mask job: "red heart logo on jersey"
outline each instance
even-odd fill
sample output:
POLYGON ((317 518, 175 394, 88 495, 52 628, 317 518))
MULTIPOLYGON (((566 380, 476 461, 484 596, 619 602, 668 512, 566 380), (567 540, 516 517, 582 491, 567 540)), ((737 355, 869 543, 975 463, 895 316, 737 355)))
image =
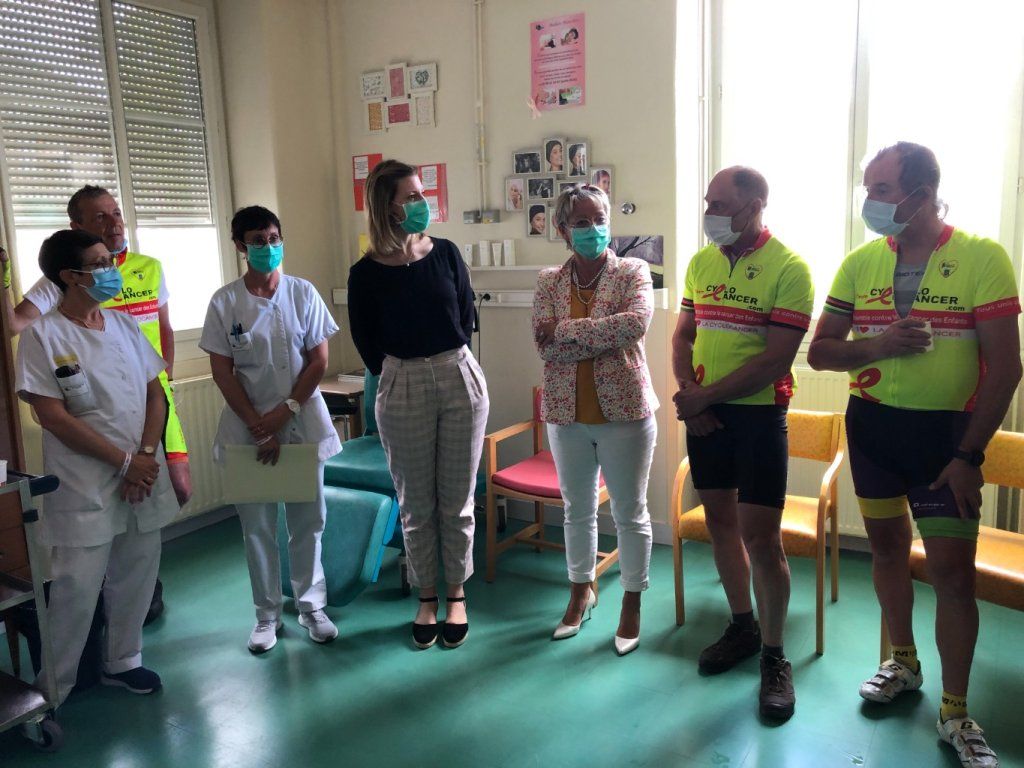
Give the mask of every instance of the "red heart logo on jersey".
POLYGON ((868 326, 860 326, 860 330, 863 334, 868 332, 870 327, 868 326))

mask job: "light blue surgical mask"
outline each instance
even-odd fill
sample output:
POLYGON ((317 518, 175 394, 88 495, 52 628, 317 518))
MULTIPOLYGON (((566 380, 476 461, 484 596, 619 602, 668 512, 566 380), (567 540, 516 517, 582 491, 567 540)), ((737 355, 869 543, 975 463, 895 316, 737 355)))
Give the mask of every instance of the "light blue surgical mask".
POLYGON ((111 266, 94 270, 90 273, 95 283, 91 286, 82 286, 88 295, 96 302, 103 303, 118 295, 121 291, 123 286, 122 276, 116 267, 111 266))
POLYGON ((574 251, 584 258, 591 260, 595 260, 603 254, 611 242, 610 227, 606 224, 599 224, 586 227, 571 228, 571 244, 574 251))
POLYGON ((403 204, 403 210, 405 214, 405 219, 399 223, 402 229, 409 234, 416 234, 424 232, 427 228, 431 220, 431 214, 429 206, 425 199, 420 199, 415 201, 403 204))
POLYGON ((253 269, 264 274, 271 273, 279 267, 283 260, 283 241, 276 244, 254 245, 246 244, 248 262, 253 269))
POLYGON ((737 232, 732 230, 732 218, 734 217, 708 214, 704 214, 703 225, 704 232, 710 241, 719 246, 728 246, 733 244, 741 237, 742 232, 737 232))
POLYGON ((918 187, 897 203, 890 203, 869 199, 865 199, 862 209, 862 217, 867 227, 878 234, 885 236, 895 236, 900 234, 923 207, 924 203, 904 222, 896 222, 894 217, 898 207, 921 188, 918 187))

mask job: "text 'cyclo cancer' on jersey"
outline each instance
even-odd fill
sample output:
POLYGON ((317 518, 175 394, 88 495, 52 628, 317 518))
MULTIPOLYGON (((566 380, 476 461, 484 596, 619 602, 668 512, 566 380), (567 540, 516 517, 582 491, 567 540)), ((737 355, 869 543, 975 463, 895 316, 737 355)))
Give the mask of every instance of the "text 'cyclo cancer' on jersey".
MULTIPOLYGON (((694 256, 687 269, 681 311, 694 313, 697 330, 693 353, 693 365, 698 384, 712 384, 738 369, 766 349, 768 327, 774 325, 806 332, 809 326, 813 302, 813 288, 809 268, 805 262, 764 229, 752 248, 733 263, 715 244, 708 245, 694 256)), ((770 404, 787 405, 795 389, 795 376, 791 371, 776 382, 753 394, 729 402, 736 404, 765 405, 770 404)))
MULTIPOLYGON (((947 225, 929 259, 908 318, 930 322, 934 349, 928 352, 884 359, 850 371, 850 393, 868 401, 906 409, 969 411, 983 371, 976 330, 977 323, 1021 313, 1013 267, 1003 247, 990 239, 974 236, 947 225)), ((896 243, 890 238, 879 238, 851 252, 842 263, 826 302, 826 311, 851 318, 853 339, 871 338, 879 335, 900 318, 893 301, 893 278, 898 255, 896 243)))

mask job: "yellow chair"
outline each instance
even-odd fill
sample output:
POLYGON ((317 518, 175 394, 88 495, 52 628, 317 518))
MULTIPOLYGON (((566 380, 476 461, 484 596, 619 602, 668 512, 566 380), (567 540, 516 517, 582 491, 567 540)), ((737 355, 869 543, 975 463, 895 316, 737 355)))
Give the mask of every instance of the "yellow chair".
MULTIPOLYGON (((976 598, 1024 612, 1024 534, 980 525, 976 559, 976 598)), ((987 446, 983 472, 986 482, 1006 487, 1024 489, 1024 434, 999 430, 987 446)), ((910 557, 911 574, 914 579, 929 584, 924 545, 920 538, 912 542, 910 557)), ((883 616, 881 638, 880 657, 883 662, 892 655, 886 623, 883 616)))
MULTIPOLYGON (((826 520, 829 524, 831 553, 831 601, 838 600, 838 501, 837 484, 838 472, 844 460, 842 415, 829 412, 790 410, 787 416, 789 435, 789 456, 820 461, 829 464, 823 473, 818 498, 787 495, 781 527, 783 545, 787 556, 807 557, 816 559, 816 651, 820 656, 824 650, 824 589, 826 520)), ((682 498, 685 481, 690 471, 689 456, 680 463, 676 474, 672 498, 673 549, 675 578, 676 624, 680 626, 685 623, 682 539, 710 542, 703 505, 682 513, 682 498)))
MULTIPOLYGON (((494 582, 497 556, 517 544, 532 546, 538 553, 543 548, 565 550, 565 545, 545 540, 543 510, 545 505, 564 507, 553 457, 550 451, 543 449, 543 422, 540 417, 541 387, 533 387, 533 419, 510 426, 485 436, 484 453, 486 464, 486 524, 486 582, 494 582), (499 495, 508 498, 534 502, 535 508, 535 522, 498 543, 496 499, 499 495), (497 447, 500 442, 514 436, 532 430, 533 436, 533 453, 530 457, 505 468, 498 468, 497 447)), ((600 577, 618 558, 618 549, 608 552, 597 552, 596 576, 600 577)), ((599 477, 598 503, 603 504, 610 498, 603 479, 599 477)))

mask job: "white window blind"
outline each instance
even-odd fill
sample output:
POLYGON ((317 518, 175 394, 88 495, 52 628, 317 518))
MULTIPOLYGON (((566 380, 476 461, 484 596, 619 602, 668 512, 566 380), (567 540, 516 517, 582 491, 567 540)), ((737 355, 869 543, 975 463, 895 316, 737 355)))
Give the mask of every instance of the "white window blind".
POLYGON ((89 0, 3 0, 0 16, 0 128, 15 226, 59 226, 67 222, 66 203, 72 193, 86 183, 105 186, 116 194, 118 179, 113 143, 110 106, 97 6, 89 0))
POLYGON ((135 212, 138 225, 211 224, 212 220, 205 129, 194 23, 192 19, 115 1, 112 5, 117 60, 125 122, 135 212))
POLYGON ((201 327, 209 297, 223 282, 223 234, 216 227, 220 202, 215 198, 200 53, 210 49, 205 11, 169 4, 165 10, 118 0, 0 0, 0 174, 5 186, 0 197, 9 200, 16 240, 18 276, 24 290, 40 276, 36 258, 41 241, 56 229, 67 225, 66 203, 73 193, 86 184, 104 186, 117 198, 124 213, 130 247, 161 260, 170 295, 171 324, 179 330, 201 327))

